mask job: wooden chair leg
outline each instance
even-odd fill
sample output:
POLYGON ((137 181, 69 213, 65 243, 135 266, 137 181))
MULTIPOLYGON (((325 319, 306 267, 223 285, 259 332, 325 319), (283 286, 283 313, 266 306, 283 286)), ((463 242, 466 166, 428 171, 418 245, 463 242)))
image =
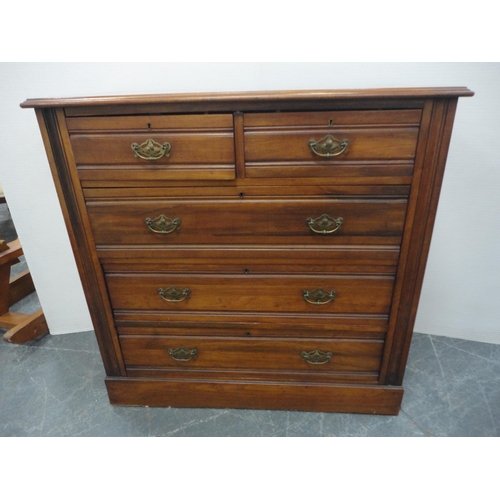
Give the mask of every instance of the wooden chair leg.
POLYGON ((3 336, 3 340, 10 343, 19 344, 32 340, 43 335, 49 331, 43 312, 41 309, 32 315, 9 311, 10 306, 14 304, 35 290, 34 285, 29 270, 24 271, 12 279, 10 279, 10 271, 11 267, 14 263, 18 262, 17 258, 23 254, 19 239, 7 245, 3 240, 0 240, 0 328, 9 329, 3 336))
POLYGON ((22 320, 7 331, 3 336, 4 341, 15 344, 21 344, 39 337, 44 334, 48 333, 49 329, 42 310, 39 310, 31 315, 24 315, 25 318, 18 317, 22 320))

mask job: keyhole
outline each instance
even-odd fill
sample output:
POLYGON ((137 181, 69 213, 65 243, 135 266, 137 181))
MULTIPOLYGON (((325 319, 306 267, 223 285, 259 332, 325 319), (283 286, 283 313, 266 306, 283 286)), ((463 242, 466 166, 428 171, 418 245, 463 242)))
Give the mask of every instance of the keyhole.
POLYGON ((243 199, 244 198, 244 194, 245 193, 241 192, 239 194, 240 199, 243 199))
POLYGON ((150 131, 151 127, 151 124, 149 123, 147 123, 147 127, 150 131))
POLYGON ((329 121, 329 126, 333 126, 333 119, 330 118, 329 121))
POLYGON ((249 269, 247 268, 244 269, 244 274, 249 274, 249 269))

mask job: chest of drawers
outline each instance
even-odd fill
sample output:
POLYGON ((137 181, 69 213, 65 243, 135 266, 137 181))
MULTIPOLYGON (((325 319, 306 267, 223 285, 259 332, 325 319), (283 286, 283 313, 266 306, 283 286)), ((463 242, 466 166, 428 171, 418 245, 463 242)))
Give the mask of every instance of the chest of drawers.
POLYGON ((107 373, 106 382, 111 404, 190 407, 219 407, 398 414, 403 394, 402 383, 458 97, 474 95, 467 88, 445 88, 233 93, 27 100, 21 106, 35 108, 107 373))

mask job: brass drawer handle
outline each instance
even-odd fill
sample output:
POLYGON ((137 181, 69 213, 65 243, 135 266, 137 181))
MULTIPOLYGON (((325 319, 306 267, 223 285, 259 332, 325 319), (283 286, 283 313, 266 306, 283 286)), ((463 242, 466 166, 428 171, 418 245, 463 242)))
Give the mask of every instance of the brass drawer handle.
POLYGON ((337 292, 333 290, 331 291, 327 291, 321 288, 319 288, 312 291, 304 290, 302 294, 306 302, 316 305, 321 305, 326 304, 334 300, 337 294, 337 292))
POLYGON ((181 346, 175 349, 169 348, 168 353, 172 359, 176 361, 185 362, 189 361, 193 359, 197 356, 198 352, 196 348, 191 349, 181 346))
POLYGON ((191 291, 189 288, 181 289, 177 289, 174 285, 166 289, 160 288, 159 287, 158 292, 162 299, 168 302, 180 302, 190 297, 191 291))
POLYGON ((162 234, 168 234, 180 228, 181 222, 180 218, 171 219, 162 214, 154 219, 148 218, 145 219, 145 222, 148 228, 151 232, 162 234))
POLYGON ((346 152, 349 143, 348 139, 339 140, 335 138, 331 135, 328 135, 323 138, 317 141, 313 139, 310 139, 308 144, 313 153, 319 156, 328 158, 331 157, 338 156, 346 152))
POLYGON ((169 153, 171 149, 171 145, 167 142, 160 144, 152 139, 148 139, 143 143, 139 145, 138 143, 132 143, 131 147, 135 154, 135 156, 145 160, 158 160, 164 156, 169 157, 169 153))
POLYGON ((302 351, 301 356, 307 363, 317 365, 326 363, 331 359, 333 355, 331 352, 325 352, 317 349, 309 352, 302 351))
POLYGON ((310 218, 306 219, 306 222, 309 228, 314 232, 318 234, 323 234, 323 235, 335 233, 337 231, 341 228, 344 221, 343 217, 333 218, 327 214, 323 214, 316 219, 310 218))

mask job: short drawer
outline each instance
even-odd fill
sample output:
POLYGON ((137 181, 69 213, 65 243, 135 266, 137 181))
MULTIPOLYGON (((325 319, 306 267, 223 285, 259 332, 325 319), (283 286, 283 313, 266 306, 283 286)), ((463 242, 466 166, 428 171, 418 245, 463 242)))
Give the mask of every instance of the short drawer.
POLYGON ((235 168, 234 137, 232 125, 232 115, 183 115, 179 116, 142 116, 71 118, 67 120, 72 148, 81 181, 131 181, 138 180, 147 181, 176 180, 222 180, 235 178, 235 168))
POLYGON ((196 337, 120 336, 120 342, 126 367, 150 367, 189 370, 247 370, 325 372, 375 372, 379 370, 383 346, 383 341, 372 340, 360 341, 313 339, 245 339, 196 337))
POLYGON ((271 277, 263 275, 221 275, 110 273, 106 275, 112 306, 116 310, 165 310, 182 312, 189 311, 209 311, 271 313, 337 314, 388 314, 390 307, 394 280, 393 276, 322 276, 314 275, 295 277, 284 275, 275 275, 271 277))
POLYGON ((264 113, 246 114, 244 121, 246 176, 251 177, 404 177, 412 175, 421 114, 420 110, 383 110, 379 111, 348 111, 289 113, 264 113))
POLYGON ((355 245, 365 244, 374 245, 398 245, 401 240, 407 205, 407 199, 336 199, 314 200, 295 199, 281 200, 238 200, 216 201, 196 200, 148 201, 143 199, 136 201, 92 201, 87 203, 90 221, 97 245, 183 245, 187 244, 208 245, 330 245, 334 244, 355 245))

